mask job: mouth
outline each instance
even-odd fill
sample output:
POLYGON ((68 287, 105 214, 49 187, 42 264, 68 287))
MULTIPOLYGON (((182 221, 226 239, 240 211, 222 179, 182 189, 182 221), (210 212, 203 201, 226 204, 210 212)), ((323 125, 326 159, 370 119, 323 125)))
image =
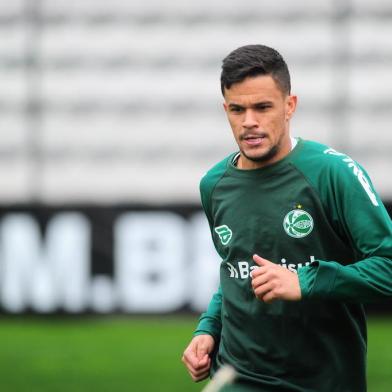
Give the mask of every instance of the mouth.
POLYGON ((248 145, 251 146, 257 146, 262 144, 267 137, 267 135, 263 133, 264 134, 250 134, 244 135, 240 138, 248 145))

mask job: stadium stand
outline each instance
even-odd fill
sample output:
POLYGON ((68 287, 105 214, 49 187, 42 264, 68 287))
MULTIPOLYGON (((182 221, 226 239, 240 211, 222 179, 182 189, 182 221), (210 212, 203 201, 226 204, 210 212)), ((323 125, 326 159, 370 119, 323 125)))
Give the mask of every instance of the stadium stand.
POLYGON ((292 126, 293 135, 318 140, 348 153, 367 168, 383 198, 392 200, 391 152, 392 58, 392 2, 385 0, 363 0, 314 2, 307 0, 268 2, 250 0, 243 4, 229 0, 201 1, 143 0, 80 0, 76 1, 46 0, 31 2, 27 0, 2 1, 0 5, 0 182, 0 203, 39 202, 54 204, 81 202, 114 203, 137 203, 198 202, 198 182, 204 171, 235 148, 221 106, 219 78, 221 60, 232 48, 249 43, 264 43, 277 48, 286 58, 291 69, 294 92, 299 95, 299 109, 292 126))

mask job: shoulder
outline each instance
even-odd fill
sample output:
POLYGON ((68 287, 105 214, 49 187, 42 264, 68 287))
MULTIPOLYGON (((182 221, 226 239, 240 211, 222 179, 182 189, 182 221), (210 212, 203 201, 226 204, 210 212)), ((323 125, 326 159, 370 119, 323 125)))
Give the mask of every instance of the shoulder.
POLYGON ((360 165, 347 155, 328 146, 314 141, 302 140, 301 150, 296 156, 292 163, 304 171, 320 175, 329 173, 339 175, 352 174, 353 167, 364 170, 360 165))
POLYGON ((228 166, 236 154, 234 153, 222 160, 212 167, 202 178, 200 182, 200 193, 202 205, 206 213, 209 220, 211 220, 210 211, 211 202, 211 198, 214 190, 216 186, 220 180, 225 174, 228 166))
POLYGON ((352 193, 357 190, 360 193, 365 192, 375 206, 378 206, 377 195, 373 188, 370 178, 363 167, 349 156, 334 149, 326 145, 311 141, 302 140, 302 148, 293 163, 302 173, 317 189, 332 192, 336 195, 337 188, 344 193, 348 192, 352 193))
POLYGON ((312 162, 313 167, 316 163, 319 168, 323 168, 328 167, 330 168, 340 164, 342 156, 347 156, 335 150, 327 145, 313 141, 307 140, 302 140, 302 148, 300 152, 297 156, 297 160, 299 163, 308 164, 312 162))
POLYGON ((226 171, 229 164, 236 154, 237 153, 233 153, 226 157, 222 160, 209 169, 202 178, 200 182, 200 189, 202 192, 212 190, 215 186, 218 181, 223 177, 226 171))

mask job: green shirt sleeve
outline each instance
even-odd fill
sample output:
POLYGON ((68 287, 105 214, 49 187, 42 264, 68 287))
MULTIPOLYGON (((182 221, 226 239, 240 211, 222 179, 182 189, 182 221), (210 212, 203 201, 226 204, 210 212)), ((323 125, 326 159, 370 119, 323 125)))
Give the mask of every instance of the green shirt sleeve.
MULTIPOLYGON (((200 191, 202 206, 209 223, 211 233, 213 233, 214 221, 213 223, 212 204, 212 195, 216 185, 223 176, 224 176, 228 162, 231 159, 231 155, 220 162, 203 177, 200 183, 200 191)), ((208 334, 213 336, 216 341, 220 339, 221 330, 222 326, 221 321, 222 293, 220 285, 217 292, 213 295, 206 312, 202 314, 199 320, 199 323, 194 333, 194 336, 202 334, 208 334)), ((220 250, 216 247, 218 254, 220 250)))
POLYGON ((322 202, 331 215, 333 221, 338 222, 339 228, 355 251, 357 258, 346 265, 340 260, 318 260, 307 267, 298 270, 300 284, 303 298, 323 298, 361 302, 365 302, 392 296, 392 224, 389 216, 364 169, 350 158, 342 154, 333 152, 334 158, 340 162, 330 169, 321 177, 318 191, 322 202))
POLYGON ((221 330, 222 326, 221 321, 221 312, 222 298, 221 287, 219 287, 217 292, 213 296, 210 302, 206 312, 202 314, 199 320, 199 323, 194 333, 194 337, 195 336, 203 334, 208 334, 212 336, 217 342, 220 338, 221 330))

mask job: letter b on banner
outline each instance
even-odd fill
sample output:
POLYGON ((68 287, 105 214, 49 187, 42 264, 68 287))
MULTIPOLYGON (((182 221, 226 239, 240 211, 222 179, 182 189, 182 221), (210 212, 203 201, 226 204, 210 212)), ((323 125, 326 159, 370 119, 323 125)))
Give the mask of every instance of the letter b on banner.
POLYGON ((115 272, 120 306, 123 310, 133 312, 164 312, 176 310, 184 305, 186 284, 185 269, 186 254, 185 249, 185 238, 186 228, 184 220, 175 214, 167 212, 136 212, 125 214, 118 219, 115 226, 115 272))

